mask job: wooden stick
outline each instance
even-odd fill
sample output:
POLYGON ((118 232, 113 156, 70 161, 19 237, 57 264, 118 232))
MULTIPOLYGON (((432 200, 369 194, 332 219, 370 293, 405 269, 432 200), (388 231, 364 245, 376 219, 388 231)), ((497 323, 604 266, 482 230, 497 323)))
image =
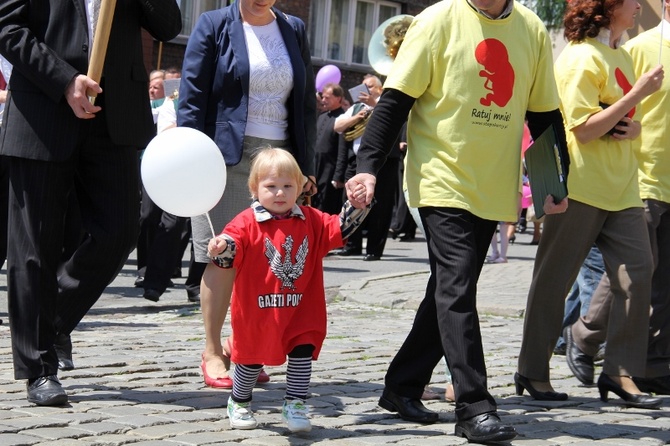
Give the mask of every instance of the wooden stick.
POLYGON ((156 69, 160 71, 162 55, 163 43, 162 41, 159 41, 158 53, 157 58, 157 65, 156 69))
MULTIPOLYGON (((116 0, 101 0, 99 15, 95 31, 92 51, 87 76, 99 83, 101 79, 110 34, 113 20, 114 12, 116 4, 116 0)), ((94 104, 97 93, 89 89, 87 93, 90 102, 94 104)))

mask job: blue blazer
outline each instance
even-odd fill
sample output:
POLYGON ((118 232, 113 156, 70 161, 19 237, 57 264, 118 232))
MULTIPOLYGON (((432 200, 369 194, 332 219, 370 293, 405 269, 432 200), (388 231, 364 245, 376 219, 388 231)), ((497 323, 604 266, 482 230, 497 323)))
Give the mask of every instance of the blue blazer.
MULTIPOLYGON (((247 121, 250 68, 239 4, 235 2, 230 6, 202 14, 198 20, 188 42, 185 53, 180 86, 177 122, 179 126, 191 127, 202 131, 213 139, 222 152, 227 165, 237 165, 242 158, 243 140, 247 121)), ((304 22, 296 17, 289 16, 273 8, 274 13, 292 64, 294 87, 286 103, 289 118, 288 127, 293 154, 305 175, 314 175, 314 152, 316 129, 316 97, 314 76, 304 22)))

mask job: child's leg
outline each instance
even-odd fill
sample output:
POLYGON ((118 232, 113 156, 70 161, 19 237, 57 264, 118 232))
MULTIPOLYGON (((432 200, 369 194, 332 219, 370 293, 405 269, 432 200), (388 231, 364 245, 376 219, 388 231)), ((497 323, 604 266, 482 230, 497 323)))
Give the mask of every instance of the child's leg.
POLYGON ((252 429, 257 426, 257 422, 253 415, 250 405, 252 397, 252 391, 262 367, 261 365, 247 365, 237 364, 234 371, 233 388, 231 396, 229 397, 227 411, 231 428, 235 429, 252 429))
POLYGON ((233 387, 231 397, 233 401, 240 403, 249 403, 252 399, 252 391, 263 365, 247 365, 237 364, 234 370, 233 387))
POLYGON ((293 432, 307 432, 311 430, 311 426, 308 416, 308 410, 303 401, 306 399, 311 378, 312 366, 312 354, 314 350, 314 346, 310 345, 299 345, 289 354, 287 370, 287 385, 285 399, 282 410, 282 416, 287 423, 289 428, 293 432))

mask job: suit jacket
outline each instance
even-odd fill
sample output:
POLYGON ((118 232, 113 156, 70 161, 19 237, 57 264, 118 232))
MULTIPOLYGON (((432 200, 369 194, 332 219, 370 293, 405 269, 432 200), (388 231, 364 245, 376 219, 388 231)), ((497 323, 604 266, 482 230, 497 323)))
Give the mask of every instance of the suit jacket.
MULTIPOLYGON (((67 85, 77 74, 86 74, 88 67, 89 46, 87 16, 84 0, 3 0, 0 4, 0 52, 14 67, 9 87, 10 93, 5 112, 6 127, 0 140, 0 154, 46 161, 62 161, 71 156, 76 144, 81 122, 73 113, 64 96, 67 85)), ((104 103, 103 115, 113 144, 144 148, 154 133, 148 93, 148 77, 143 62, 141 27, 145 28, 158 40, 170 40, 178 34, 181 28, 181 13, 175 0, 117 0, 101 84, 103 91, 100 101, 104 103)))
MULTIPOLYGON (((242 158, 243 142, 247 119, 250 67, 243 26, 238 1, 228 7, 203 13, 199 19, 189 39, 185 53, 179 94, 178 125, 195 128, 209 135, 221 150, 227 165, 237 165, 242 158)), ((287 103, 289 120, 288 125, 293 154, 305 175, 314 175, 314 151, 316 128, 316 95, 313 71, 305 27, 303 21, 272 8, 292 64, 294 86, 287 103)))

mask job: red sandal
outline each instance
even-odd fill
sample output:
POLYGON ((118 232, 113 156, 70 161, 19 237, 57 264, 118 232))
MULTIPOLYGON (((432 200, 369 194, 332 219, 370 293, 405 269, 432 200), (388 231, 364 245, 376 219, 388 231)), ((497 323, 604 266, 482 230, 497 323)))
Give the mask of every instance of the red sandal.
MULTIPOLYGON (((231 389, 233 386, 233 381, 231 377, 211 377, 207 372, 206 368, 206 364, 203 352, 202 357, 201 368, 203 373, 205 385, 215 388, 227 389, 231 389)), ((230 364, 228 360, 227 368, 230 368, 230 364)), ((224 364, 227 362, 224 356, 224 364)))

